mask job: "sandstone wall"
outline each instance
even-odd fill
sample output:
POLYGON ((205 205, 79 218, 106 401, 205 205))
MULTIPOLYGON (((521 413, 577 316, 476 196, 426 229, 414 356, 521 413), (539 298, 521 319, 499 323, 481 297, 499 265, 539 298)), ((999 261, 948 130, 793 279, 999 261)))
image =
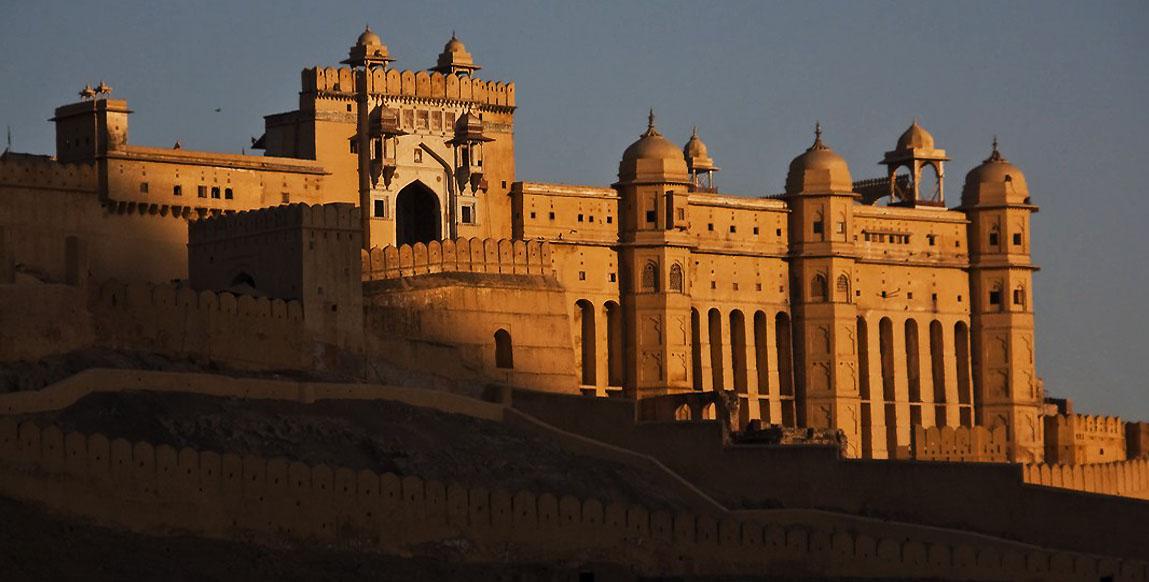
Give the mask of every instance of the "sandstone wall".
POLYGON ((543 492, 494 490, 392 474, 198 450, 60 431, 57 427, 0 419, 0 490, 13 497, 45 503, 54 509, 139 530, 180 529, 216 538, 251 538, 266 541, 290 538, 351 545, 402 554, 430 542, 459 544, 461 560, 500 561, 512 554, 518 561, 591 560, 632 564, 640 572, 663 575, 776 573, 805 576, 922 577, 943 580, 998 580, 1002 579, 1095 580, 1106 575, 1122 581, 1144 581, 1149 573, 1146 562, 1042 550, 1013 543, 971 537, 962 545, 945 544, 924 533, 921 539, 864 535, 848 531, 693 515, 543 492))
POLYGON ((46 356, 67 352, 91 345, 94 340, 92 320, 86 308, 86 294, 81 288, 64 285, 0 285, 0 361, 37 360, 46 356))

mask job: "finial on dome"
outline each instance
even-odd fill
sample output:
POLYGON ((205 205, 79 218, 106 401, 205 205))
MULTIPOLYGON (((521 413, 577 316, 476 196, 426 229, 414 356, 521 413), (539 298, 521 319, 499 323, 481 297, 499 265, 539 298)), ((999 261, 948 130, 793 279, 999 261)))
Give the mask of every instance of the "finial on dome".
POLYGON ((646 131, 643 135, 643 137, 660 136, 660 134, 655 127, 654 122, 655 116, 652 108, 650 108, 648 116, 648 127, 646 131))
POLYGON ((698 138, 697 126, 695 124, 692 128, 692 138, 698 138))
POLYGON ((807 151, 820 150, 824 150, 829 149, 822 143, 822 127, 819 120, 819 122, 816 122, 815 134, 816 138, 814 143, 812 145, 807 151))
POLYGON ((999 149, 999 143, 996 133, 993 138, 992 145, 992 151, 990 157, 985 160, 985 162, 1005 161, 1005 158, 1000 154, 999 149))

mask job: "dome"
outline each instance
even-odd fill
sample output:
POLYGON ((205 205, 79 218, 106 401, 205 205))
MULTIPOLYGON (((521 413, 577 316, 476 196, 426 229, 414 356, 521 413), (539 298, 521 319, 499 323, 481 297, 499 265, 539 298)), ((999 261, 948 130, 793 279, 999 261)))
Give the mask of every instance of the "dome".
POLYGON ((853 192, 853 184, 846 161, 821 142, 821 127, 819 123, 816 128, 816 139, 814 144, 790 163, 786 181, 786 194, 796 194, 811 192, 853 192))
POLYGON ((362 46, 381 45, 382 43, 380 37, 372 31, 368 25, 364 32, 358 37, 357 46, 362 46))
POLYGON ((453 33, 451 38, 444 48, 444 53, 466 53, 465 45, 458 39, 454 33, 453 33))
POLYGON ((692 135, 683 150, 686 157, 694 157, 703 158, 708 157, 708 153, 706 145, 701 140, 698 135, 696 127, 694 129, 692 135))
POLYGON ((981 203, 990 204, 1027 204, 1029 199, 1028 189, 1025 177, 1019 168, 1004 158, 998 150, 998 144, 995 137, 991 156, 967 174, 962 194, 962 206, 969 206, 981 203))
POLYGON ((918 124, 916 119, 912 124, 899 138, 897 142, 896 150, 921 149, 932 150, 935 146, 934 138, 931 134, 918 124))
POLYGON ((620 181, 687 181, 688 173, 683 151, 660 134, 654 126, 654 116, 651 110, 647 131, 625 150, 620 163, 619 176, 620 181))

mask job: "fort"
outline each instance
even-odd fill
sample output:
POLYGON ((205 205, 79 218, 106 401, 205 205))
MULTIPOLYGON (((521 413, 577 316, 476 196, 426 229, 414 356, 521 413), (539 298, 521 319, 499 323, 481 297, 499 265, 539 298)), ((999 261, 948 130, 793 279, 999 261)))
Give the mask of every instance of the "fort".
POLYGON ((454 36, 428 71, 397 70, 383 41, 368 28, 351 48, 347 66, 303 69, 297 110, 267 116, 257 156, 138 146, 128 141, 128 106, 103 85, 56 109, 56 155, 2 153, 0 170, 0 365, 32 364, 88 350, 143 354, 216 372, 127 370, 99 364, 61 381, 0 397, 0 493, 62 513, 144 532, 173 529, 211 538, 364 543, 372 551, 404 556, 450 540, 469 539, 468 562, 498 562, 508 546, 520 561, 629 564, 637 576, 752 576, 767 570, 812 579, 1149 580, 1149 423, 1073 413, 1071 402, 1048 397, 1036 365, 1030 231, 1040 197, 994 142, 983 162, 947 188, 946 152, 916 120, 880 157, 886 175, 857 180, 818 124, 809 147, 797 147, 779 194, 742 197, 715 188, 716 163, 696 130, 680 148, 660 133, 652 110, 642 133, 621 152, 616 182, 607 188, 520 180, 514 156, 515 85, 478 79, 474 58, 454 36), (508 491, 496 482, 467 483, 159 442, 62 429, 41 415, 67 410, 86 397, 128 391, 235 398, 256 409, 267 401, 392 401, 521 429, 571 453, 648 472, 680 495, 677 508, 579 496, 562 491, 508 491))

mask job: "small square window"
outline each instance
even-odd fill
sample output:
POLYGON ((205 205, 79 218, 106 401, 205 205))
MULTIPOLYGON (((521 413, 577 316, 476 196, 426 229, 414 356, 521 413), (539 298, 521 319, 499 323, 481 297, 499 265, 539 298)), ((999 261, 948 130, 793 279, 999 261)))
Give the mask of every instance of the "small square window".
POLYGON ((839 234, 845 234, 846 232, 846 223, 843 221, 841 221, 837 223, 836 228, 836 232, 839 234))
POLYGON ((549 218, 550 220, 554 220, 555 218, 555 214, 552 210, 552 212, 549 212, 549 218))
POLYGON ((1019 233, 1014 233, 1012 236, 1013 245, 1018 246, 1022 245, 1022 235, 1019 233))
POLYGON ((474 217, 473 215, 474 211, 472 207, 467 205, 461 207, 461 222, 465 224, 472 224, 474 221, 474 217))
POLYGON ((386 216, 386 200, 374 200, 373 209, 374 217, 378 218, 382 218, 386 216))
POLYGON ((651 223, 656 222, 656 212, 653 210, 648 210, 646 213, 646 222, 651 223))
POLYGON ((936 236, 931 234, 932 235, 927 235, 927 241, 929 246, 935 246, 936 240, 936 236))
POLYGON ((140 185, 140 192, 145 194, 149 192, 149 186, 148 182, 141 182, 140 185))
POLYGON ((608 216, 606 220, 607 223, 609 224, 613 222, 613 218, 612 216, 608 216))
POLYGON ((616 274, 614 273, 610 273, 609 277, 609 281, 611 282, 615 282, 616 280, 616 274))
POLYGON ((819 220, 813 223, 813 234, 823 234, 823 221, 819 220))
POLYGON ((736 282, 732 284, 732 287, 734 291, 738 291, 739 289, 739 284, 736 282))
POLYGON ((586 279, 586 275, 585 271, 579 271, 578 274, 578 280, 583 281, 587 280, 586 279))
POLYGON ((716 289, 716 281, 711 281, 710 284, 711 289, 716 289))
POLYGON ((349 143, 349 150, 351 154, 354 154, 358 153, 358 144, 357 140, 350 140, 349 143))
POLYGON ((959 303, 962 302, 962 295, 958 295, 957 298, 957 300, 959 303))
POLYGON ((780 229, 776 229, 776 236, 782 236, 782 229, 778 228, 780 229))
POLYGON ((1001 293, 998 289, 993 291, 990 291, 989 296, 989 303, 992 305, 1001 305, 1001 293))
POLYGON ((989 246, 997 246, 999 243, 999 236, 997 232, 991 232, 989 235, 989 246))
POLYGON ((530 217, 531 219, 535 219, 536 217, 536 212, 532 211, 530 213, 530 217))
POLYGON ((214 199, 219 199, 220 197, 220 188, 217 186, 211 188, 211 197, 214 199))
POLYGON ((583 222, 584 220, 584 215, 582 214, 578 214, 577 217, 577 221, 579 222, 583 222))
POLYGON ((887 291, 883 290, 882 292, 881 290, 881 297, 883 298, 887 298, 887 291))
POLYGON ((911 299, 913 298, 913 294, 912 292, 908 292, 907 295, 907 299, 911 299))
POLYGON ((283 204, 289 204, 290 202, 290 193, 286 192, 283 192, 281 196, 281 200, 283 204))
POLYGON ((347 112, 351 112, 352 110, 352 106, 351 104, 347 104, 346 106, 346 110, 347 112))
POLYGON ((753 226, 753 234, 755 235, 759 234, 759 227, 755 226, 754 228, 753 226))
POLYGON ((501 186, 504 190, 507 186, 507 182, 505 181, 501 181, 501 186))
POLYGON ((197 191, 199 199, 200 198, 206 198, 207 196, 207 187, 203 185, 199 185, 197 191))
POLYGON ((855 294, 859 297, 861 296, 861 291, 857 289, 856 288, 855 294))
POLYGON ((735 233, 736 231, 736 227, 735 225, 731 225, 729 228, 729 232, 731 233, 735 233))
POLYGON ((756 283, 756 291, 762 291, 762 287, 761 283, 756 283))
POLYGON ((173 187, 173 195, 176 196, 182 196, 182 186, 180 185, 176 185, 174 186, 173 187))
POLYGON ((932 293, 931 298, 932 301, 936 303, 938 299, 938 297, 937 293, 932 293))
POLYGON ((714 226, 713 223, 708 223, 708 229, 709 231, 713 231, 714 230, 714 226))
POLYGON ((955 248, 960 248, 960 240, 955 240, 955 245, 954 243, 955 248))
POLYGON ((224 193, 224 198, 230 200, 234 198, 233 192, 232 188, 225 188, 224 193))
POLYGON ((594 223, 594 219, 593 215, 589 215, 587 219, 588 222, 590 223, 594 223))
POLYGON ((418 148, 414 150, 413 158, 415 163, 422 163, 423 159, 423 150, 418 148))

